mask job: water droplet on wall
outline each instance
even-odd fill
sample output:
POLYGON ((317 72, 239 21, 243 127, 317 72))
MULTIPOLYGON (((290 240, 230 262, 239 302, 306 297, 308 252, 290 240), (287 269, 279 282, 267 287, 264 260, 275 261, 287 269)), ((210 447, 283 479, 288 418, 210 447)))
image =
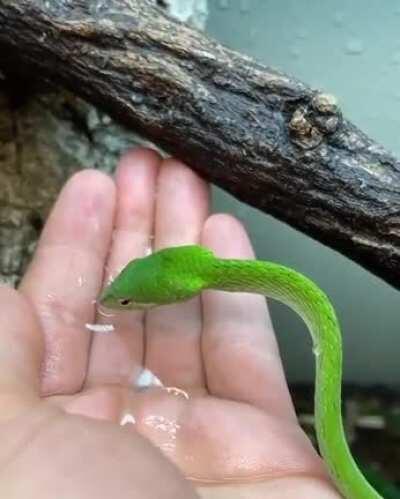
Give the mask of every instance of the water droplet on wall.
POLYGON ((252 40, 256 39, 257 35, 258 35, 258 31, 253 27, 252 26, 249 32, 249 38, 252 40))
POLYGON ((240 3, 240 12, 243 13, 248 13, 250 10, 249 0, 241 0, 240 3))
POLYGON ((298 29, 295 34, 295 38, 299 40, 305 40, 308 36, 308 34, 306 30, 304 29, 298 29))
POLYGON ((391 59, 391 63, 394 65, 396 65, 400 64, 400 52, 396 52, 392 55, 391 59))
POLYGON ((345 52, 350 55, 359 55, 363 53, 364 51, 364 47, 362 41, 358 39, 350 39, 347 43, 345 48, 345 52))
POLYGON ((290 57, 293 59, 298 59, 300 58, 300 54, 301 52, 299 47, 297 46, 292 46, 289 50, 290 57))
POLYGON ((219 8, 222 9, 228 9, 230 5, 229 4, 229 0, 219 0, 218 5, 219 8))
POLYGON ((341 12, 339 11, 335 13, 333 17, 333 23, 336 27, 340 28, 344 26, 344 19, 345 17, 343 12, 341 12))

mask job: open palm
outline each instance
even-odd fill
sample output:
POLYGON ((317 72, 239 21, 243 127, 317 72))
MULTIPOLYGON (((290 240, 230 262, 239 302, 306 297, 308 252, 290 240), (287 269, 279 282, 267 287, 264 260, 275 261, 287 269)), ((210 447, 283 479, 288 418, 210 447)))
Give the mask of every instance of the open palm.
MULTIPOLYGON (((210 247, 221 257, 250 258, 254 255, 242 226, 229 215, 209 215, 208 187, 191 171, 175 160, 162 160, 154 151, 138 150, 128 153, 121 160, 114 182, 99 172, 88 171, 77 174, 64 188, 46 225, 34 259, 19 289, 35 310, 44 334, 45 352, 41 374, 41 392, 49 419, 54 411, 66 421, 65 439, 73 439, 73 424, 93 426, 98 433, 113 431, 112 442, 126 441, 127 432, 137 438, 138 433, 150 440, 179 467, 185 476, 195 481, 202 496, 209 498, 337 497, 330 484, 320 460, 297 423, 286 384, 264 297, 210 291, 187 303, 154 309, 146 313, 135 311, 96 316, 95 300, 104 282, 117 273, 129 260, 161 247, 197 243, 210 247), (137 387, 146 368, 161 380, 164 387, 137 387), (95 321, 114 325, 114 333, 92 333, 84 326, 95 321)), ((136 462, 123 464, 135 477, 136 462)), ((80 447, 79 432, 73 445, 80 447)))

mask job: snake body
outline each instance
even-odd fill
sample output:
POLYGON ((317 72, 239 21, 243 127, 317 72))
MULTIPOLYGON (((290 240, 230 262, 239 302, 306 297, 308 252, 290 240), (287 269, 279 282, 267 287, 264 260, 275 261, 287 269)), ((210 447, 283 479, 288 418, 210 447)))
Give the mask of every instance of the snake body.
POLYGON ((382 499, 365 478, 352 457, 344 432, 341 408, 342 352, 341 332, 334 308, 326 295, 312 280, 292 269, 275 263, 257 260, 220 259, 214 256, 212 252, 198 245, 166 248, 143 258, 132 260, 105 290, 100 298, 100 303, 109 308, 123 309, 144 308, 187 300, 205 289, 257 293, 284 303, 301 316, 311 333, 316 364, 315 395, 315 425, 320 452, 334 482, 346 499, 382 499))

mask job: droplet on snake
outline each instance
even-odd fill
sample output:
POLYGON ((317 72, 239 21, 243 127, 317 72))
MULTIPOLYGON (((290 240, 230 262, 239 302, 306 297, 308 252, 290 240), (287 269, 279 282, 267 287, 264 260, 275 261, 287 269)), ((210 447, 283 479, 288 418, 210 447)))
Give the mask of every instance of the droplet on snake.
POLYGON ((318 346, 314 346, 312 350, 313 353, 315 357, 318 357, 319 356, 321 352, 320 353, 320 348, 318 346))

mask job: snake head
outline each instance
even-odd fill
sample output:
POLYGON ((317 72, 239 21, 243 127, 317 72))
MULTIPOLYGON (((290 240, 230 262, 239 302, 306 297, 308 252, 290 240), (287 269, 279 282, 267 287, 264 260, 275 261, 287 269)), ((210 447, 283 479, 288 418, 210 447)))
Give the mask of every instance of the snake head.
POLYGON ((214 257, 212 252, 200 246, 188 246, 172 247, 161 250, 145 257, 132 260, 108 286, 103 291, 98 301, 102 306, 113 309, 145 309, 153 307, 187 300, 196 295, 207 287, 207 270, 214 257))

